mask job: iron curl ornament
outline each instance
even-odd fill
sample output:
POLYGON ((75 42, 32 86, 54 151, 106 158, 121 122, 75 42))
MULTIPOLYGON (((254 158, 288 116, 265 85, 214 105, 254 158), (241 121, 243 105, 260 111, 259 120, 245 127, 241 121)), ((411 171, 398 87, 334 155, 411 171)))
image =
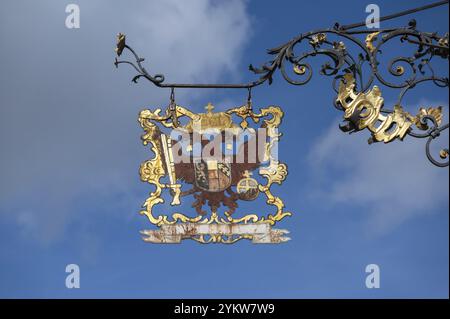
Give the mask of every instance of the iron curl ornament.
MULTIPOLYGON (((183 83, 167 83, 163 74, 150 75, 143 65, 144 60, 126 43, 124 34, 118 34, 116 53, 120 57, 125 49, 133 55, 134 61, 116 59, 115 65, 130 64, 137 72, 132 81, 144 78, 160 88, 245 88, 250 89, 265 83, 271 84, 275 73, 279 71, 284 79, 290 84, 300 86, 308 84, 313 76, 313 68, 309 60, 316 57, 326 57, 329 61, 322 64, 319 71, 323 75, 332 77, 332 87, 337 95, 334 105, 339 111, 345 111, 344 122, 340 127, 342 131, 352 133, 368 128, 372 134, 369 143, 381 141, 387 143, 397 139, 403 140, 407 136, 427 140, 425 147, 426 155, 431 163, 439 167, 449 167, 449 151, 447 147, 440 150, 438 156, 432 154, 431 147, 432 142, 441 136, 443 132, 449 129, 449 123, 443 123, 442 106, 423 106, 414 115, 406 111, 407 107, 401 103, 406 94, 419 85, 430 83, 441 88, 449 88, 448 65, 443 72, 433 67, 432 62, 440 58, 448 63, 449 55, 449 33, 441 34, 419 31, 417 23, 413 18, 407 26, 372 30, 364 28, 365 23, 358 23, 347 25, 336 24, 332 27, 303 33, 281 45, 267 51, 273 58, 259 67, 249 66, 250 71, 259 76, 256 80, 246 83, 207 84, 183 83), (373 105, 361 97, 370 95, 371 91, 380 92, 379 105, 375 108, 379 114, 376 121, 370 125, 363 124, 367 121, 365 112, 374 109, 373 105), (399 90, 397 101, 391 108, 384 107, 380 88, 374 85, 375 80, 382 86, 399 90), (394 43, 404 52, 413 47, 413 54, 403 54, 390 59, 386 62, 383 58, 383 49, 387 44, 394 43), (342 94, 349 95, 342 87, 350 88, 354 91, 350 94, 354 97, 358 96, 359 106, 342 106, 342 94), (402 134, 390 134, 394 131, 400 130, 399 125, 403 128, 402 134), (397 79, 396 81, 389 80, 382 71, 397 79), (350 52, 349 46, 356 47, 359 52, 350 52), (374 134, 376 122, 382 124, 374 134), (384 134, 391 137, 373 138, 384 134), (298 53, 299 47, 303 47, 303 51, 298 53), (354 113, 349 113, 350 108, 354 113), (362 103, 363 99, 367 104, 362 103)), ((378 20, 384 21, 448 4, 446 0, 382 17, 378 20)))

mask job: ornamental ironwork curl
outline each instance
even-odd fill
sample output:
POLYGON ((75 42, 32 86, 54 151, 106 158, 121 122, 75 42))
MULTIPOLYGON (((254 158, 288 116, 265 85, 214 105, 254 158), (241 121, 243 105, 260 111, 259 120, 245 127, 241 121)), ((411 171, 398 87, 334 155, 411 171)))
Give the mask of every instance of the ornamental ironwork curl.
MULTIPOLYGON (((412 19, 407 26, 374 30, 358 29, 365 25, 361 23, 343 26, 337 23, 333 27, 304 33, 277 47, 268 50, 268 54, 274 57, 259 67, 249 66, 250 71, 259 76, 256 80, 246 83, 220 84, 197 84, 167 83, 163 74, 150 75, 143 66, 144 59, 125 43, 125 35, 119 34, 115 53, 120 57, 125 49, 130 50, 135 62, 116 59, 115 65, 129 64, 139 73, 131 79, 135 82, 142 77, 161 88, 245 88, 250 89, 265 83, 272 84, 275 72, 280 71, 283 78, 289 83, 297 86, 306 85, 312 79, 314 71, 309 59, 317 57, 325 57, 328 61, 320 65, 320 74, 333 78, 332 87, 337 95, 334 105, 338 110, 345 111, 344 122, 340 127, 344 132, 353 132, 369 128, 372 134, 369 143, 380 141, 387 143, 397 139, 403 139, 406 135, 417 138, 427 139, 425 148, 427 157, 432 164, 441 167, 449 166, 449 148, 442 148, 439 153, 440 161, 432 154, 431 145, 445 131, 449 129, 449 123, 442 123, 442 106, 421 108, 415 116, 404 110, 403 99, 408 92, 419 85, 430 83, 441 88, 449 88, 448 65, 441 75, 432 64, 437 58, 449 62, 449 33, 441 35, 418 30, 416 20, 412 19), (384 107, 382 98, 376 102, 380 105, 374 110, 371 92, 379 92, 379 88, 373 83, 377 82, 382 86, 400 90, 396 103, 391 109, 384 107), (403 54, 385 61, 383 48, 390 43, 396 43, 402 52, 407 52, 407 48, 413 48, 413 53, 408 55, 403 54), (343 107, 342 94, 351 95, 357 100, 358 105, 343 107), (367 118, 367 111, 377 111, 376 121, 367 125, 361 125, 367 118), (391 133, 399 130, 399 125, 405 129, 400 135, 391 133), (377 121, 382 123, 381 127, 375 127, 377 121), (388 79, 387 75, 394 77, 396 81, 388 79), (354 111, 350 115, 349 108, 354 111)), ((441 1, 426 6, 380 18, 382 21, 449 3, 441 1)))

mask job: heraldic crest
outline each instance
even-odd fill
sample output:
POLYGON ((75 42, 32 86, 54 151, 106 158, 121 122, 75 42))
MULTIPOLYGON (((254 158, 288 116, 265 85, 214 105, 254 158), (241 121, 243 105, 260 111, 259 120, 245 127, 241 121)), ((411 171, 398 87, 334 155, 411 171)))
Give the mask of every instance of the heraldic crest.
POLYGON ((190 239, 202 243, 234 243, 242 239, 248 239, 255 243, 279 243, 288 241, 287 230, 273 229, 273 225, 292 213, 285 211, 283 201, 272 193, 271 188, 273 184, 280 184, 285 180, 287 173, 287 165, 278 161, 277 148, 281 134, 277 131, 284 114, 278 105, 260 109, 259 113, 253 112, 250 101, 243 106, 229 109, 223 112, 214 112, 214 105, 208 104, 204 113, 195 113, 175 103, 172 90, 171 102, 165 113, 161 113, 161 109, 140 111, 138 120, 145 132, 141 137, 144 145, 150 145, 154 157, 142 163, 140 169, 141 180, 153 185, 154 189, 146 200, 140 213, 159 229, 141 231, 144 241, 154 243, 179 243, 184 239, 190 239), (261 197, 272 210, 261 216, 253 212, 235 217, 240 201, 254 201, 261 197), (166 200, 171 206, 178 207, 185 198, 191 198, 191 215, 178 212, 167 215, 157 212, 167 210, 166 200))

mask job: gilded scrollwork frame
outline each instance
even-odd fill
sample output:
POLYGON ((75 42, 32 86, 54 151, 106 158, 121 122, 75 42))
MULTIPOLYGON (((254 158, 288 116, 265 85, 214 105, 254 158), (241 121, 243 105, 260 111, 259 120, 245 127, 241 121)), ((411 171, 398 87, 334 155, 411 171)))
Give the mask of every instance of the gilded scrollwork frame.
MULTIPOLYGON (((172 120, 184 117, 195 119, 202 115, 196 114, 181 106, 175 105, 176 116, 161 115, 161 108, 154 111, 144 110, 140 112, 138 121, 145 132, 141 137, 144 145, 151 145, 151 149, 154 154, 154 157, 142 163, 140 169, 141 180, 150 184, 155 187, 143 204, 140 214, 147 217, 150 223, 159 227, 163 225, 173 225, 177 223, 188 223, 209 224, 213 223, 230 225, 244 223, 252 223, 256 224, 265 223, 272 225, 291 215, 291 212, 284 211, 285 206, 281 198, 272 194, 271 189, 272 184, 281 184, 285 179, 288 173, 286 164, 282 163, 273 155, 272 148, 279 141, 281 134, 278 130, 284 114, 279 106, 271 106, 261 109, 259 113, 254 113, 252 108, 245 105, 227 110, 224 114, 235 115, 241 119, 240 126, 243 130, 248 128, 248 118, 256 123, 263 119, 269 141, 265 147, 265 155, 268 159, 268 165, 259 168, 259 174, 267 181, 265 185, 258 184, 259 191, 265 195, 267 204, 276 208, 276 213, 262 216, 252 213, 239 218, 234 218, 226 211, 223 217, 219 216, 214 210, 210 216, 202 216, 190 217, 177 211, 170 216, 164 215, 155 216, 154 206, 165 203, 161 192, 169 186, 161 182, 161 178, 166 175, 162 154, 162 149, 158 135, 163 134, 157 124, 161 125, 167 128, 173 128, 178 125, 172 120)), ((212 236, 209 240, 216 242, 228 242, 228 238, 221 238, 212 236)), ((204 237, 198 236, 193 239, 200 241, 205 241, 204 237)), ((242 239, 249 236, 237 237, 242 239)), ((235 242, 237 238, 233 238, 232 242, 235 242)))

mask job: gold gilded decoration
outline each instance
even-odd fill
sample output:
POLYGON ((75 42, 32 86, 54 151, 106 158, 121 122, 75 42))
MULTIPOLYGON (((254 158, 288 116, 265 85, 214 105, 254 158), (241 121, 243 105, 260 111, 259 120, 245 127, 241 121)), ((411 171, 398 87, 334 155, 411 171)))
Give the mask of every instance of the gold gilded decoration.
POLYGON ((252 173, 246 170, 243 174, 243 178, 238 182, 237 187, 237 191, 239 195, 239 198, 243 200, 250 201, 256 199, 259 194, 258 183, 255 179, 250 177, 252 173))
POLYGON ((233 123, 230 115, 222 112, 218 113, 213 113, 214 106, 210 102, 206 107, 207 113, 201 113, 191 119, 191 120, 185 127, 188 131, 197 130, 200 134, 208 130, 213 129, 217 129, 222 130, 224 129, 236 127, 233 123))
POLYGON ((399 105, 395 105, 393 111, 383 113, 382 109, 384 101, 379 88, 375 85, 372 89, 365 93, 361 92, 357 93, 355 90, 356 83, 352 73, 346 73, 340 83, 338 92, 337 103, 344 109, 344 119, 348 122, 347 126, 341 127, 344 131, 359 131, 367 128, 372 134, 369 143, 380 142, 388 143, 396 139, 402 140, 411 129, 413 125, 422 130, 427 130, 430 128, 424 118, 429 117, 433 119, 439 126, 442 121, 442 106, 436 107, 420 108, 418 114, 414 116, 407 112, 399 105))
POLYGON ((125 47, 125 41, 126 37, 125 34, 119 33, 117 36, 117 42, 116 46, 115 51, 117 55, 117 56, 121 56, 122 53, 125 47))
POLYGON ((356 131, 365 129, 366 128, 372 133, 372 137, 369 139, 369 143, 382 141, 386 143, 390 142, 397 138, 402 140, 407 133, 412 123, 409 119, 409 114, 402 109, 399 105, 395 106, 393 112, 386 115, 381 112, 384 100, 379 89, 376 85, 366 93, 360 92, 355 92, 355 80, 352 74, 348 73, 344 76, 344 80, 340 82, 338 93, 337 102, 344 110, 344 119, 352 122, 356 131))
POLYGON ((319 46, 326 41, 326 37, 327 38, 325 33, 319 33, 314 35, 310 38, 313 38, 308 42, 314 47, 315 47, 319 46))
POLYGON ((397 66, 395 70, 396 70, 396 75, 398 76, 403 75, 405 71, 403 66, 397 66))
POLYGON ((437 41, 440 46, 447 47, 449 46, 449 33, 447 33, 437 41))
MULTIPOLYGON (((140 174, 142 181, 154 185, 155 189, 144 202, 141 214, 146 216, 151 223, 161 228, 159 231, 143 231, 144 240, 151 242, 177 242, 182 239, 189 238, 202 243, 233 243, 242 239, 250 239, 257 243, 276 243, 288 240, 284 235, 287 231, 269 228, 291 214, 284 210, 285 205, 279 197, 272 195, 271 184, 281 184, 287 176, 287 166, 279 161, 274 155, 273 148, 281 136, 278 130, 283 114, 280 107, 272 106, 262 109, 257 114, 247 105, 230 109, 224 112, 213 112, 214 107, 209 103, 205 113, 196 114, 179 105, 175 106, 175 117, 168 113, 161 115, 161 109, 141 111, 138 120, 145 132, 141 137, 144 145, 150 144, 155 157, 141 164, 140 174), (210 159, 194 160, 192 164, 173 163, 173 151, 177 142, 169 140, 156 124, 166 128, 176 128, 173 118, 179 119, 185 117, 189 120, 187 124, 179 127, 192 134, 194 130, 199 133, 212 129, 221 132, 227 129, 234 131, 249 128, 249 119, 256 123, 263 121, 261 126, 265 131, 267 136, 261 161, 268 161, 265 165, 246 163, 229 163, 210 159), (172 197, 172 206, 178 205, 184 196, 193 195, 196 200, 193 205, 199 215, 193 217, 177 212, 170 215, 157 215, 154 210, 156 205, 164 203, 162 193, 164 189, 169 189, 172 197), (276 209, 275 213, 263 216, 253 213, 237 218, 232 217, 237 204, 234 202, 239 199, 248 200, 255 200, 261 193, 266 199, 266 203, 276 209), (251 170, 256 170, 265 182, 259 182, 254 178, 250 178, 251 170), (243 225, 267 225, 257 231, 250 227, 238 228, 243 225), (211 225, 207 234, 202 227, 201 231, 192 225, 211 225), (191 190, 183 191, 180 181, 193 186, 191 190), (207 202, 212 211, 209 216, 202 208, 207 202), (222 205, 228 208, 221 217, 217 209, 222 205), (217 229, 231 229, 225 227, 232 227, 237 233, 230 231, 223 233, 217 229), (232 115, 240 119, 239 125, 233 124, 232 115), (258 231, 267 226, 270 230, 264 234, 258 231), (171 237, 178 230, 178 235, 171 237), (234 192, 233 187, 237 188, 237 193, 234 192), (195 228, 195 232, 189 231, 195 228)), ((190 141, 186 147, 192 153, 192 145, 190 141)))
POLYGON ((293 69, 296 74, 301 75, 305 74, 306 72, 306 67, 302 65, 294 64, 293 69))
POLYGON ((442 106, 438 106, 440 107, 434 108, 435 107, 421 108, 419 109, 419 113, 414 117, 410 117, 412 121, 416 126, 418 128, 421 130, 426 130, 429 128, 426 122, 422 121, 422 119, 426 116, 431 116, 435 120, 438 125, 441 125, 442 121, 442 106))
POLYGON ((379 31, 371 33, 370 33, 367 35, 365 41, 366 47, 372 54, 375 50, 375 46, 373 44, 374 41, 378 39, 377 38, 380 33, 379 31))
POLYGON ((333 42, 333 47, 334 49, 343 51, 346 50, 346 47, 344 42, 343 41, 333 42))

